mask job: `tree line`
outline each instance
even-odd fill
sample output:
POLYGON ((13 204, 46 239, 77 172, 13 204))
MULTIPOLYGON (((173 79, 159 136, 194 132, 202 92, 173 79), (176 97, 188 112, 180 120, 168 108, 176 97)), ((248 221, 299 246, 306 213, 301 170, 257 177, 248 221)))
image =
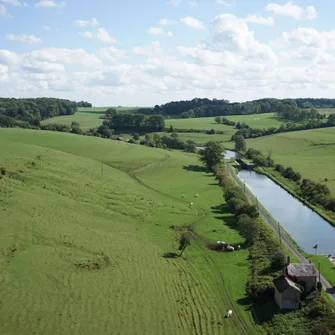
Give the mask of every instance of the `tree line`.
POLYGON ((113 109, 108 109, 105 114, 105 120, 102 124, 112 129, 119 131, 126 131, 151 132, 159 132, 164 130, 165 126, 165 121, 162 115, 150 115, 138 114, 130 112, 118 112, 113 109))
POLYGON ((267 98, 244 102, 230 102, 224 99, 204 99, 197 98, 190 100, 174 101, 160 105, 156 105, 152 108, 141 108, 137 110, 137 113, 148 115, 157 114, 176 117, 189 118, 206 117, 232 115, 244 115, 277 112, 281 109, 291 106, 302 109, 321 108, 328 108, 335 107, 335 99, 313 99, 309 98, 297 99, 281 99, 267 98))
MULTIPOLYGON (((241 125, 239 130, 232 136, 231 141, 235 141, 236 136, 243 136, 245 139, 250 138, 254 138, 271 135, 279 133, 297 131, 313 129, 332 127, 335 126, 335 114, 330 114, 327 121, 323 120, 310 120, 306 123, 302 124, 294 123, 290 122, 286 123, 282 123, 280 127, 276 128, 277 127, 272 127, 264 129, 256 128, 252 128, 247 125, 241 125)), ((235 127, 238 128, 238 125, 235 127)))
MULTIPOLYGON (((31 125, 38 126, 40 121, 52 117, 62 115, 73 115, 77 110, 76 102, 64 99, 46 98, 26 99, 4 98, 0 98, 0 116, 2 116, 1 122, 1 126, 8 126, 16 122, 8 119, 9 118, 16 120, 27 122, 31 125), (7 118, 3 118, 4 115, 7 118)), ((20 122, 16 125, 19 126, 20 122)))
POLYGON ((92 104, 88 102, 84 101, 81 101, 76 103, 77 107, 84 107, 91 108, 92 106, 92 104))

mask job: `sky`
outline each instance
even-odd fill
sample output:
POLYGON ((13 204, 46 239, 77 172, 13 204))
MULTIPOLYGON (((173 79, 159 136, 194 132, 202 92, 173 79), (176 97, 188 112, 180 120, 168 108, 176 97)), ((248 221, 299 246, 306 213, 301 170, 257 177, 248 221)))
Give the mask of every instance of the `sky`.
POLYGON ((298 0, 294 1, 270 0, 59 0, 0 0, 0 96, 21 98, 45 96, 89 101, 95 106, 151 106, 173 101, 197 98, 224 99, 232 101, 246 101, 265 97, 286 98, 309 97, 335 97, 335 31, 333 23, 335 0, 298 0))

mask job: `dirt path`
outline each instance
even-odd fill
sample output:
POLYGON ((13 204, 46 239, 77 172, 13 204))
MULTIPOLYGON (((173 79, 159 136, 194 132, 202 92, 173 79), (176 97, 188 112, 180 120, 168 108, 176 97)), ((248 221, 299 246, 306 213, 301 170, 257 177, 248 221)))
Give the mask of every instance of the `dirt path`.
MULTIPOLYGON (((296 248, 288 238, 283 234, 281 235, 282 240, 291 251, 301 262, 301 263, 308 264, 309 262, 296 248)), ((321 274, 321 282, 325 290, 335 304, 335 289, 321 274)), ((268 215, 260 205, 259 211, 269 225, 271 225, 276 232, 279 234, 278 223, 268 216, 268 215)), ((237 184, 242 188, 244 187, 242 180, 233 172, 231 167, 227 164, 228 171, 237 184)), ((257 206, 256 198, 247 192, 246 193, 247 197, 251 200, 251 202, 257 206)))

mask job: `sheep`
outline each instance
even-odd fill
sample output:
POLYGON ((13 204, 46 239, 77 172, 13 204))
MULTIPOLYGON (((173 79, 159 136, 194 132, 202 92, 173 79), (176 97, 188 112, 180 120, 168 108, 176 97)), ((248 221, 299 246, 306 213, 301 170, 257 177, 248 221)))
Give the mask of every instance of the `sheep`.
POLYGON ((238 244, 237 249, 240 250, 241 248, 240 244, 239 246, 238 244))
POLYGON ((234 247, 229 245, 227 247, 227 251, 234 251, 234 247))
POLYGON ((182 194, 182 198, 186 197, 184 196, 186 195, 182 194))
POLYGON ((230 318, 232 315, 233 314, 232 310, 229 310, 227 314, 227 318, 230 318))
POLYGON ((198 194, 194 195, 197 197, 198 197, 198 194))
POLYGON ((192 203, 191 201, 190 206, 193 206, 193 202, 192 203))

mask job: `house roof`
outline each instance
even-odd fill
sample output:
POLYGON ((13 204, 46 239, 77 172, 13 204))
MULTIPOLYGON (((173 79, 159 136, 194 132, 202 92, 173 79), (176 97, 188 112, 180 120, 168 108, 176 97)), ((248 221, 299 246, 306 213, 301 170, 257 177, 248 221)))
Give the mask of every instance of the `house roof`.
POLYGON ((317 274, 315 267, 313 264, 300 264, 292 263, 288 265, 287 266, 287 274, 292 277, 297 277, 312 276, 316 276, 317 274))
POLYGON ((275 286, 280 293, 282 293, 291 287, 300 292, 301 293, 299 286, 287 277, 284 275, 279 276, 281 277, 276 278, 273 282, 275 286))

